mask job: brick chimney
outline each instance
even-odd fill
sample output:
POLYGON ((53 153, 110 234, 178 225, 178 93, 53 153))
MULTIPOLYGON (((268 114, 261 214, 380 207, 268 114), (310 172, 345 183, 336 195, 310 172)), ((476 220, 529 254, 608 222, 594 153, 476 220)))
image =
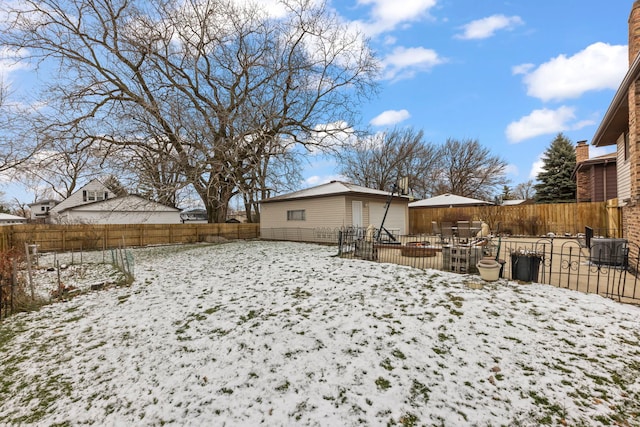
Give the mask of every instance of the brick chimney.
POLYGON ((575 151, 576 149, 576 163, 580 163, 589 159, 589 147, 585 140, 578 142, 575 151))
POLYGON ((629 64, 631 65, 635 59, 637 55, 640 50, 640 0, 636 0, 633 4, 628 23, 629 29, 629 41, 628 45, 629 57, 629 64))
POLYGON ((577 202, 591 202, 591 182, 590 175, 588 170, 580 167, 581 163, 589 159, 589 146, 585 140, 578 142, 575 149, 576 153, 576 164, 578 168, 576 172, 576 196, 577 202))

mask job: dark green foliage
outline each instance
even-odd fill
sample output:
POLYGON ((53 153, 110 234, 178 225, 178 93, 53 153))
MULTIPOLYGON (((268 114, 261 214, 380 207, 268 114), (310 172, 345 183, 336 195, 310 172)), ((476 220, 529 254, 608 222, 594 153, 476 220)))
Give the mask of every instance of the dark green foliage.
POLYGON ((538 176, 539 183, 535 185, 536 195, 536 202, 542 203, 575 202, 576 190, 576 186, 575 182, 572 178, 572 174, 576 164, 575 150, 572 142, 561 133, 559 133, 544 154, 543 161, 543 170, 538 176))

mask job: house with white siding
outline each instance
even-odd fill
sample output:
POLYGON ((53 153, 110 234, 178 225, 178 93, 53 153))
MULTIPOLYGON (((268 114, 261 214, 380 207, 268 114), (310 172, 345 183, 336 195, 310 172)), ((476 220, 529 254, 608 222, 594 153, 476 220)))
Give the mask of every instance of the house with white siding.
POLYGON ((59 201, 52 199, 46 199, 37 201, 28 205, 30 209, 30 220, 37 222, 44 223, 48 222, 49 218, 49 213, 51 209, 57 205, 59 201))
POLYGON ((60 224, 176 224, 181 223, 180 213, 179 209, 161 204, 136 195, 117 196, 98 180, 93 179, 66 199, 49 210, 50 222, 60 224))
POLYGON ((8 225, 25 224, 27 221, 27 219, 23 217, 18 216, 5 213, 0 213, 0 226, 4 225, 8 225))
POLYGON ((395 193, 392 197, 389 191, 376 190, 340 181, 332 181, 322 185, 267 199, 261 201, 260 227, 262 239, 291 240, 315 242, 337 242, 337 232, 341 229, 348 227, 366 228, 371 225, 378 228, 382 225, 387 200, 391 200, 384 224, 384 229, 398 235, 408 234, 408 208, 409 198, 395 193))

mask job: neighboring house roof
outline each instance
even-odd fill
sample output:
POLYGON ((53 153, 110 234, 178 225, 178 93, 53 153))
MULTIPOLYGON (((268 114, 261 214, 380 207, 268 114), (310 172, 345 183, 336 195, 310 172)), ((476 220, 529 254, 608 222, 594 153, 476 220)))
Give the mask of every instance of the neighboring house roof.
POLYGON ((26 218, 19 216, 9 214, 5 213, 0 213, 0 222, 9 222, 22 221, 26 221, 26 218))
POLYGON ((88 211, 119 212, 132 212, 151 211, 155 212, 162 211, 169 211, 180 212, 178 208, 171 207, 145 198, 137 195, 125 195, 104 200, 86 203, 65 209, 65 211, 69 210, 78 211, 88 211))
POLYGON ((93 179, 89 182, 81 187, 66 199, 59 203, 50 210, 51 214, 58 215, 68 211, 101 212, 159 212, 164 211, 179 212, 179 209, 161 204, 138 195, 133 195, 116 196, 103 184, 97 179, 93 179), (109 197, 104 199, 88 201, 85 201, 81 196, 86 189, 89 192, 103 192, 108 193, 109 197))
POLYGON ((611 163, 617 161, 617 152, 613 152, 607 154, 587 159, 577 164, 576 167, 579 168, 584 165, 598 164, 605 163, 611 163))
MULTIPOLYGON (((389 197, 390 193, 389 191, 378 190, 340 181, 331 181, 331 182, 291 193, 262 200, 261 203, 266 203, 282 201, 286 201, 309 198, 352 194, 350 195, 379 196, 389 197)), ((394 194, 394 198, 399 198, 408 200, 408 196, 402 196, 394 194)))
POLYGON ((510 206, 519 205, 524 203, 528 200, 524 199, 516 199, 514 200, 503 200, 502 205, 505 206, 510 206))
POLYGON ((100 188, 104 190, 104 191, 108 191, 107 187, 103 184, 97 179, 93 179, 73 193, 67 198, 59 203, 50 210, 51 213, 60 213, 66 210, 79 205, 82 203, 88 203, 86 202, 78 202, 78 199, 74 196, 78 194, 82 194, 82 191, 89 188, 100 188))
POLYGON ((617 163, 617 154, 618 153, 614 152, 594 157, 575 164, 576 165, 572 173, 572 179, 575 179, 577 173, 582 169, 588 166, 597 165, 602 164, 617 163))
POLYGON ((29 207, 37 205, 45 205, 52 204, 50 203, 56 204, 60 203, 60 201, 55 199, 42 199, 44 200, 39 200, 35 202, 28 204, 29 207))
POLYGON ((632 84, 637 80, 640 75, 640 55, 637 55, 626 74, 592 139, 592 145, 597 146, 604 146, 616 144, 619 135, 627 131, 629 124, 628 92, 632 84))
POLYGON ((425 207, 434 207, 469 206, 493 205, 492 202, 485 201, 447 193, 437 196, 410 203, 408 208, 425 207))
POLYGON ((198 208, 192 208, 194 209, 189 209, 181 211, 180 216, 181 221, 207 221, 208 217, 206 209, 198 208))

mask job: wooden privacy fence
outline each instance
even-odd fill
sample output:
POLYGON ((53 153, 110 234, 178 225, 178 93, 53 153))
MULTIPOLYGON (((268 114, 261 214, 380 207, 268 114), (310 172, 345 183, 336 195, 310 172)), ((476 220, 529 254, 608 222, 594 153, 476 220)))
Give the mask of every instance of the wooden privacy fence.
POLYGON ((0 251, 5 251, 13 247, 23 247, 25 243, 37 245, 37 249, 42 252, 84 250, 113 248, 125 246, 130 247, 163 244, 190 243, 209 241, 219 237, 227 239, 249 239, 259 237, 259 224, 245 224, 222 223, 218 224, 118 224, 96 225, 92 224, 70 225, 39 225, 33 224, 0 226, 0 251))
POLYGON ((440 222, 445 221, 455 222, 459 220, 482 220, 488 223, 492 232, 513 235, 539 236, 552 232, 558 235, 584 233, 586 225, 590 227, 599 235, 610 237, 622 237, 621 220, 621 211, 615 199, 605 202, 550 204, 529 204, 510 206, 487 206, 436 208, 409 208, 410 233, 415 234, 432 233, 432 221, 440 222))

